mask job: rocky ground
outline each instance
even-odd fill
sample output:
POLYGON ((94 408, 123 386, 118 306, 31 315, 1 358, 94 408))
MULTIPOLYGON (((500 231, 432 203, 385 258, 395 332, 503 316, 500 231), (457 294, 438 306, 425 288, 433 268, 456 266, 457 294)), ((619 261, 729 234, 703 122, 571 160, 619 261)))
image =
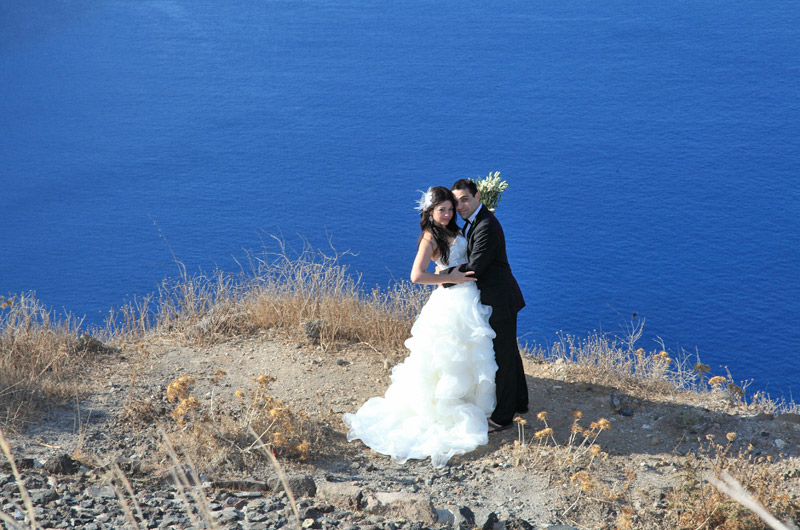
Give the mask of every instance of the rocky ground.
MULTIPOLYGON (((344 346, 332 352, 309 343, 299 344, 267 331, 256 336, 232 340, 201 349, 156 341, 108 352, 89 380, 87 395, 66 406, 56 407, 15 435, 7 437, 41 528, 121 528, 134 519, 141 528, 219 527, 248 529, 294 527, 334 529, 387 530, 450 527, 517 528, 601 528, 589 522, 574 486, 560 470, 556 452, 543 450, 534 458, 514 445, 521 438, 518 428, 491 435, 489 445, 453 460, 442 470, 433 469, 429 461, 411 461, 401 466, 356 442, 347 444, 341 413, 355 411, 367 398, 384 393, 391 369, 401 358, 381 355, 367 345, 344 346), (175 484, 174 471, 188 468, 186 464, 176 466, 163 451, 158 428, 176 429, 166 397, 167 384, 183 375, 195 377, 194 394, 223 408, 224 396, 253 385, 252 378, 263 373, 275 378, 269 391, 294 410, 304 410, 324 435, 307 460, 279 459, 298 511, 278 480, 276 468, 268 461, 235 474, 207 465, 198 467, 196 476, 188 472, 188 481, 198 487, 185 489, 175 484), (143 404, 153 413, 131 419, 131 410, 143 404), (112 464, 125 475, 124 482, 112 464)), ((607 417, 611 425, 596 441, 605 457, 601 479, 610 485, 627 481, 631 508, 663 515, 665 492, 679 484, 686 457, 700 450, 709 435, 725 444, 728 433, 736 433, 733 451, 752 445, 753 454, 773 458, 786 480, 787 491, 800 494, 797 453, 800 446, 800 416, 786 413, 777 417, 728 403, 724 395, 707 394, 701 403, 676 395, 648 399, 574 377, 568 364, 525 360, 532 412, 526 415, 525 439, 543 426, 536 413, 546 411, 557 442, 566 445, 576 409, 583 413, 582 425, 607 417)), ((7 516, 6 526, 28 527, 25 504, 10 466, 0 460, 0 507, 7 516)))

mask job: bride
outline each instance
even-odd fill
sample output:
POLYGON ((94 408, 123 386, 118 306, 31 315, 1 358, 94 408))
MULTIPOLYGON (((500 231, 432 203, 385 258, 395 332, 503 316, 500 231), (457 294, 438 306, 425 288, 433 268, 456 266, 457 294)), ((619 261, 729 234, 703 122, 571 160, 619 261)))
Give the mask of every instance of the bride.
POLYGON ((488 419, 495 406, 495 373, 497 369, 492 342, 495 334, 488 322, 491 308, 480 303, 480 294, 471 276, 427 273, 428 261, 434 260, 438 270, 467 263, 467 243, 455 221, 455 200, 450 190, 444 187, 431 187, 419 201, 421 234, 411 273, 411 282, 440 286, 434 290, 415 321, 405 345, 410 352, 407 358, 392 369, 391 384, 384 396, 371 398, 354 414, 344 414, 343 421, 349 429, 348 441, 359 439, 375 451, 390 456, 400 464, 409 459, 423 459, 430 456, 433 467, 441 468, 455 455, 467 453, 488 442, 488 419), (449 288, 441 287, 444 283, 457 284, 449 288))

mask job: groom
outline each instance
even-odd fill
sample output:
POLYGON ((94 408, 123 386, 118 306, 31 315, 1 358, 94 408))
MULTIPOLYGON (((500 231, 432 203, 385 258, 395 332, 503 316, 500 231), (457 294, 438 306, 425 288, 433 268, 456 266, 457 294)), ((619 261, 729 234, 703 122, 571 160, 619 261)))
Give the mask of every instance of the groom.
POLYGON ((528 411, 528 392, 522 362, 517 343, 517 313, 526 305, 508 262, 503 229, 493 213, 481 204, 476 184, 469 179, 460 179, 452 185, 451 190, 457 202, 456 209, 461 217, 467 222, 464 229, 468 242, 468 263, 466 269, 474 272, 481 295, 481 303, 493 307, 489 323, 496 334, 493 343, 497 365, 496 382, 497 405, 490 419, 490 432, 511 427, 515 413, 524 413, 528 411))

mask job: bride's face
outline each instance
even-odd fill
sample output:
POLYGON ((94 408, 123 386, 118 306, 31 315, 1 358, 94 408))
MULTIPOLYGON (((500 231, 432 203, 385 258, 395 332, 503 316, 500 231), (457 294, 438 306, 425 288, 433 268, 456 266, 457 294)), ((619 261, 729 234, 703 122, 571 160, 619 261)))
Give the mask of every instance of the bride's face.
POLYGON ((444 228, 449 224, 454 214, 454 208, 452 202, 448 200, 438 204, 433 209, 431 214, 434 223, 440 227, 444 228))

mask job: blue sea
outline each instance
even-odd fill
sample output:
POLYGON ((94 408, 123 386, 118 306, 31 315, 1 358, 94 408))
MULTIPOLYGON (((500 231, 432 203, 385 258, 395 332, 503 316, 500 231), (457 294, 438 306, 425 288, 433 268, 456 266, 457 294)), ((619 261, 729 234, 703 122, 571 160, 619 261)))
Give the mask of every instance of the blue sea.
POLYGON ((238 271, 248 251, 276 250, 274 234, 298 250, 307 245, 356 253, 345 259, 367 290, 408 277, 418 238, 417 190, 498 171, 510 184, 497 210, 506 232, 510 261, 529 304, 520 315, 520 340, 546 346, 563 334, 624 333, 634 315, 646 321, 641 347, 695 353, 717 375, 731 374, 754 391, 797 400, 800 387, 800 4, 795 0, 592 1, 560 0, 358 2, 353 0, 212 1, 208 0, 13 0, 0 3, 0 295, 32 291, 49 307, 82 316, 84 328, 102 323, 110 308, 155 290, 160 280, 178 276, 175 258, 192 271, 238 271))

